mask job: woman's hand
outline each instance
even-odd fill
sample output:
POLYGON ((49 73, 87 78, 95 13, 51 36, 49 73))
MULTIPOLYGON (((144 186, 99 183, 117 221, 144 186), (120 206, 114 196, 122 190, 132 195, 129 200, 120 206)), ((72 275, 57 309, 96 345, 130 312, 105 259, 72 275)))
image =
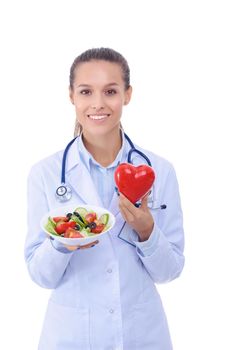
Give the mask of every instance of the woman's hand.
POLYGON ((64 246, 69 250, 72 251, 79 249, 87 249, 92 247, 99 243, 99 242, 97 239, 96 241, 89 243, 85 245, 80 246, 80 245, 73 246, 67 245, 64 246))
POLYGON ((126 222, 138 233, 140 241, 144 241, 147 240, 152 232, 154 226, 154 222, 153 217, 147 205, 148 195, 142 198, 141 205, 139 208, 135 207, 122 193, 120 193, 119 200, 119 207, 122 215, 126 222))

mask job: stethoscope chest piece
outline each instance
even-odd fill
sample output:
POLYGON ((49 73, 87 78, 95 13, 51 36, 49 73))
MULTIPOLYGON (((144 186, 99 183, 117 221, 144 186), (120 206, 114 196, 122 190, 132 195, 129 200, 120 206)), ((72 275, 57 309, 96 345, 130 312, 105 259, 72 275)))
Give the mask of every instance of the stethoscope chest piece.
POLYGON ((56 190, 56 197, 59 202, 65 202, 70 200, 72 196, 72 192, 71 188, 64 183, 62 183, 56 190))

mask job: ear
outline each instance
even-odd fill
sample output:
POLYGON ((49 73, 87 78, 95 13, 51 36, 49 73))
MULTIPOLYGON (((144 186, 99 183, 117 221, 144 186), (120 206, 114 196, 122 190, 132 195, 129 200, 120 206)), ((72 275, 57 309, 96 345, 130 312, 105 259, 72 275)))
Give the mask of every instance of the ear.
POLYGON ((125 92, 125 98, 124 105, 126 105, 130 102, 132 93, 132 86, 129 86, 127 90, 125 92))
POLYGON ((74 94, 73 90, 69 87, 69 97, 72 104, 74 104, 74 100, 73 95, 74 94))

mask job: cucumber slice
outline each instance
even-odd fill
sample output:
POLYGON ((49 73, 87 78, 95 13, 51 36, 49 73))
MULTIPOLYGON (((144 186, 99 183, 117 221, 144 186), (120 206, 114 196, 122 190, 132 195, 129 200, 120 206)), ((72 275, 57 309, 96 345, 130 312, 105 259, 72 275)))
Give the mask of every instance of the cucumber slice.
POLYGON ((82 228, 86 227, 85 226, 85 223, 80 220, 76 215, 72 214, 71 218, 69 219, 73 221, 74 221, 82 228))
POLYGON ((55 230, 55 228, 56 224, 54 222, 51 217, 49 217, 47 222, 45 226, 45 229, 49 232, 55 235, 59 236, 55 230))
POLYGON ((86 209, 82 207, 79 207, 75 209, 74 212, 80 213, 79 214, 84 222, 86 225, 87 223, 85 219, 85 217, 88 213, 87 209, 86 209))
POLYGON ((50 218, 49 216, 48 220, 52 223, 53 227, 56 227, 56 223, 51 216, 50 218))
POLYGON ((107 224, 109 220, 109 214, 107 213, 103 214, 102 214, 99 219, 99 221, 105 225, 107 225, 107 224))
POLYGON ((82 207, 79 207, 75 209, 75 212, 78 212, 81 216, 86 217, 84 216, 88 213, 87 209, 86 209, 82 207))
POLYGON ((104 232, 110 228, 110 225, 106 225, 103 230, 102 232, 104 232))
POLYGON ((84 229, 81 230, 82 235, 83 233, 85 237, 90 237, 96 235, 94 233, 90 232, 90 229, 88 228, 84 229))

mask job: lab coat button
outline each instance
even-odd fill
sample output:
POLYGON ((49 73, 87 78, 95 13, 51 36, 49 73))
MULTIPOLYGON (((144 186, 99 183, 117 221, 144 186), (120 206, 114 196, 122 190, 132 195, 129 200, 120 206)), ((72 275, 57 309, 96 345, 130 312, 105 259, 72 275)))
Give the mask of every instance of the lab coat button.
POLYGON ((107 271, 108 273, 112 273, 112 269, 110 267, 107 271))
POLYGON ((111 309, 110 308, 109 313, 113 314, 111 313, 114 313, 114 311, 115 310, 111 309))

